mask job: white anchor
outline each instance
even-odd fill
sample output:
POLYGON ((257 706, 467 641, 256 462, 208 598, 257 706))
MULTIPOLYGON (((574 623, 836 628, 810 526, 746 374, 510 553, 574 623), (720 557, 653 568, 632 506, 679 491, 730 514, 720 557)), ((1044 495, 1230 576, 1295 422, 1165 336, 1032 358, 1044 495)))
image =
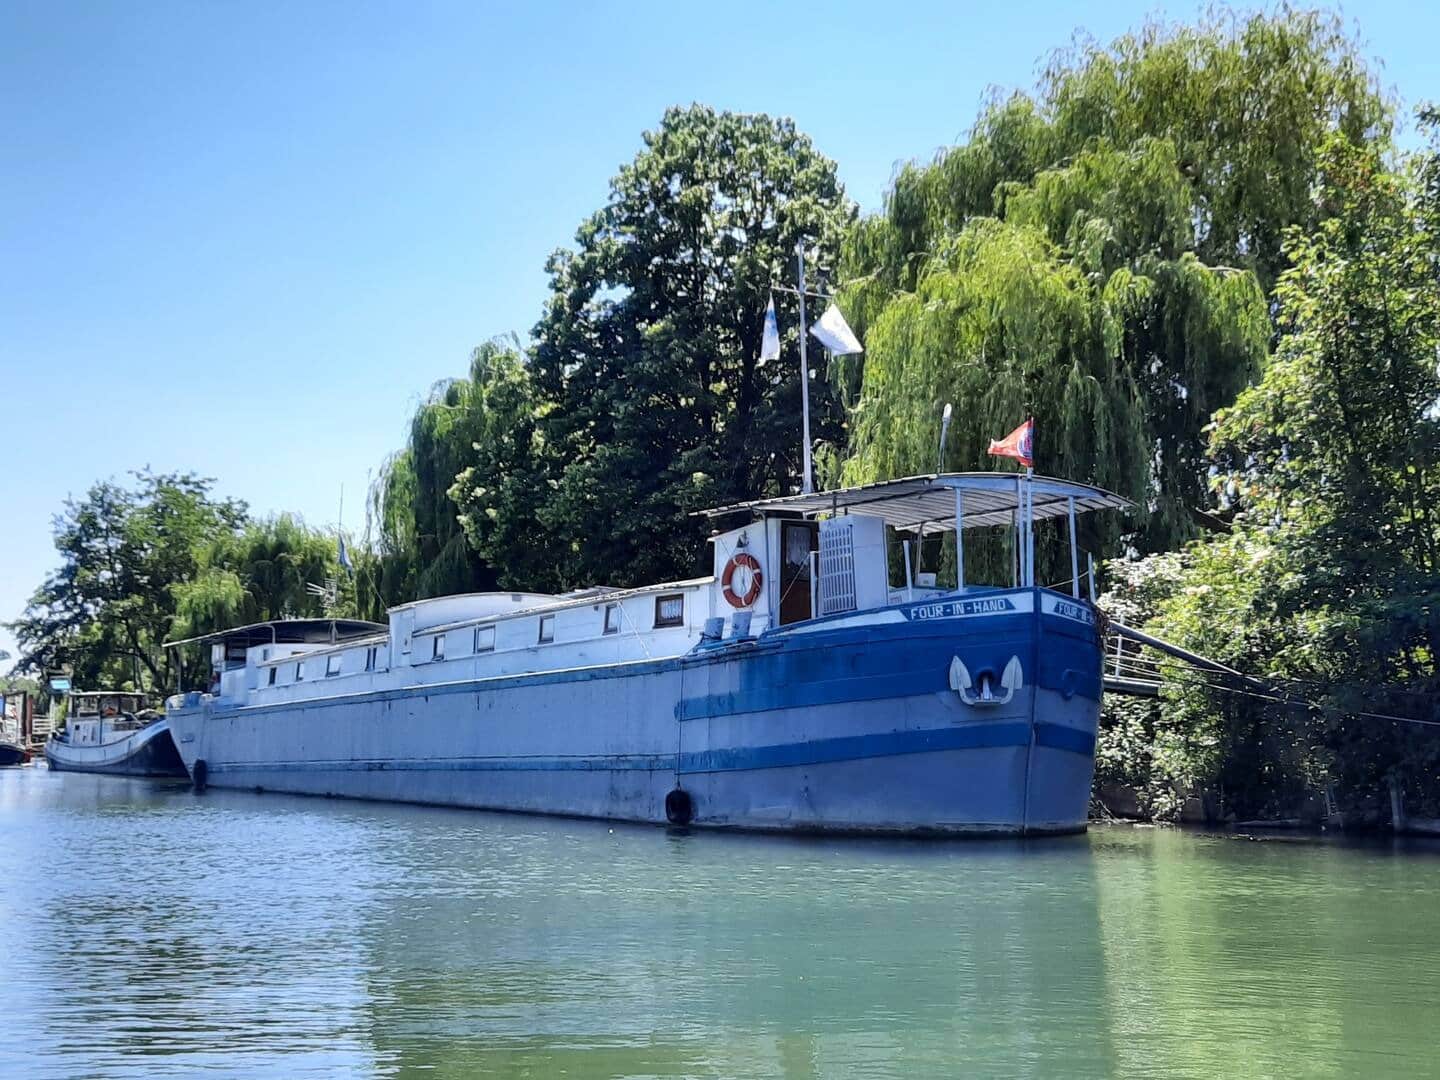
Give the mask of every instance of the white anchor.
POLYGON ((1023 686, 1023 669, 1018 656, 1012 656, 1004 669, 1000 681, 1001 688, 1004 692, 999 696, 995 695, 990 675, 982 674, 979 693, 972 692, 973 682, 967 667, 959 657, 955 655, 950 666, 949 675, 949 685, 967 705, 982 707, 1004 705, 1012 699, 1016 690, 1023 686))

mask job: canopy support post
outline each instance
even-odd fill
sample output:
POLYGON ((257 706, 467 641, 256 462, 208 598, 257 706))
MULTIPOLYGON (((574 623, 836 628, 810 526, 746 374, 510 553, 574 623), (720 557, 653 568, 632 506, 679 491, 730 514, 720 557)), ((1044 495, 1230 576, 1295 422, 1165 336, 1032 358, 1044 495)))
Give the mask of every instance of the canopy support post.
POLYGON ((955 524, 957 567, 957 591, 961 591, 965 588, 964 567, 963 521, 964 513, 964 495, 962 487, 955 487, 955 524))
POLYGON ((1072 596, 1077 599, 1080 597, 1080 584, 1078 564, 1078 550, 1076 530, 1075 498, 1071 495, 1068 499, 1068 515, 1070 548, 1072 575, 1072 596))
POLYGON ((1027 503, 1028 487, 1023 474, 1016 473, 1016 504, 1018 552, 1018 583, 1020 587, 1028 587, 1030 583, 1028 568, 1029 563, 1031 519, 1027 503))
POLYGON ((819 591, 820 582, 819 573, 819 551, 811 551, 809 555, 810 585, 810 616, 812 620, 818 617, 819 591))

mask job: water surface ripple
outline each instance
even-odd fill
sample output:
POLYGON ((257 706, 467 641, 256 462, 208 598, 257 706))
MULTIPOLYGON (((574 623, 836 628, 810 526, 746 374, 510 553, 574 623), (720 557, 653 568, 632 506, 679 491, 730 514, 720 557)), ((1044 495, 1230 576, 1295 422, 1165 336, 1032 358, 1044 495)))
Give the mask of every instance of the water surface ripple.
POLYGON ((666 833, 663 829, 215 791, 29 769, 0 770, 0 952, 7 1038, 0 1040, 0 1073, 40 1077, 391 1075, 878 1077, 1310 1077, 1435 1075, 1440 1007, 1440 857, 1426 848, 1255 841, 1114 826, 1079 837, 1033 842, 891 843, 666 833))

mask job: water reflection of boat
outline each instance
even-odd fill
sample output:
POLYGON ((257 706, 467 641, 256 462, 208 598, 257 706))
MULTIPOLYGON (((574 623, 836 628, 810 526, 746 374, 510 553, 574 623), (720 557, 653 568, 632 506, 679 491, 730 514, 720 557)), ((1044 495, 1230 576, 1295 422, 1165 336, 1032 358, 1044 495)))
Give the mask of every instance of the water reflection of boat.
POLYGON ((1104 490, 1059 480, 997 473, 924 476, 843 490, 770 499, 710 511, 713 520, 739 522, 712 536, 714 576, 626 590, 590 589, 559 596, 495 593, 424 600, 391 609, 388 626, 332 621, 260 624, 171 645, 210 644, 218 692, 176 695, 167 706, 178 749, 197 784, 728 828, 911 833, 1076 831, 1085 828, 1101 687, 1099 620, 1082 588, 1075 525, 1078 514, 1129 504, 1104 490), (1071 580, 1062 592, 1035 582, 1035 526, 1046 521, 1062 526, 1054 540, 1069 543, 1071 580), (966 578, 966 535, 973 551, 977 532, 1008 541, 993 584, 966 578), (954 545, 955 584, 943 586, 913 565, 926 538, 954 545))
POLYGON ((121 692, 94 691, 71 693, 70 711, 63 731, 53 732, 45 745, 45 755, 51 770, 148 777, 183 777, 187 774, 164 717, 146 709, 143 695, 121 692))

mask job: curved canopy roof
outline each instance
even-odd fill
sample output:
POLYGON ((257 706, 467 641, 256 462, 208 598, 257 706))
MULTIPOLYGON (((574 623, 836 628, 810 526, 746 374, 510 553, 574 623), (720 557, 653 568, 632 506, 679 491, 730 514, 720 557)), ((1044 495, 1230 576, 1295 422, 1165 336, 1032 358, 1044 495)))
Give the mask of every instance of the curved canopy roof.
POLYGON ((248 647, 261 644, 290 643, 330 644, 387 633, 388 626, 361 620, 336 618, 330 619, 302 619, 273 620, 163 643, 165 648, 191 644, 218 643, 248 647))
MULTIPOLYGON (((1025 475, 1005 473, 948 473, 917 476, 843 489, 745 502, 698 512, 712 518, 745 511, 757 515, 787 512, 812 517, 850 512, 880 517, 896 529, 935 532, 954 529, 957 490, 963 493, 965 528, 1010 524, 1020 504, 1025 475)), ((1035 521, 1068 515, 1070 499, 1074 498, 1076 514, 1103 509, 1130 509, 1131 501, 1101 488, 1048 477, 1030 477, 1035 521)))

